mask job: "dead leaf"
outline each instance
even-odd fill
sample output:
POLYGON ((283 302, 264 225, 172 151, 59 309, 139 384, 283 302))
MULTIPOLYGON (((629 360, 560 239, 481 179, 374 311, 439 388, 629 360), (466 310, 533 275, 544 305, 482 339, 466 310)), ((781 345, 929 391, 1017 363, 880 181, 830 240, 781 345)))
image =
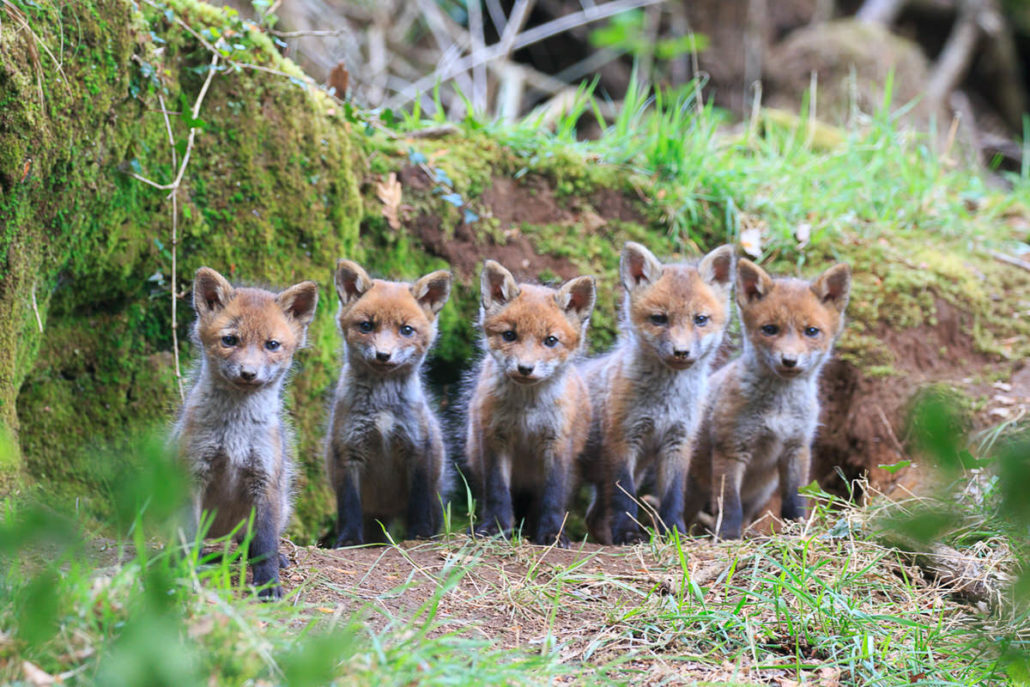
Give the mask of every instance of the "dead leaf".
POLYGON ((840 670, 837 666, 823 666, 818 671, 818 684, 822 687, 839 687, 840 670))
POLYGON ((601 217, 596 213, 590 210, 588 210, 582 213, 581 218, 582 223, 589 233, 595 233, 597 230, 606 225, 606 220, 601 217))
POLYGON ((806 222, 802 222, 795 228, 795 237, 798 242, 798 248, 802 248, 807 245, 810 239, 812 226, 806 222))
POLYGON ((766 222, 754 216, 742 212, 739 214, 740 234, 740 242, 743 249, 750 256, 757 258, 761 256, 762 250, 763 237, 766 232, 767 226, 766 222))
POLYGON ((341 100, 345 99, 349 84, 349 73, 345 66, 344 62, 340 60, 333 68, 328 76, 327 85, 330 92, 341 100))
POLYGON ((741 231, 740 240, 741 245, 744 252, 753 257, 758 258, 762 252, 761 246, 762 242, 762 237, 760 228, 756 227, 751 227, 741 231))
POLYGON ((390 227, 396 230, 400 228, 400 218, 399 213, 402 196, 402 188, 395 173, 391 172, 385 180, 377 183, 376 188, 377 196, 384 205, 382 212, 383 216, 387 219, 390 227))
POLYGON ((23 661, 22 668, 25 679, 28 683, 34 687, 48 687, 57 683, 56 678, 29 661, 23 661))
POLYGON ((213 617, 209 615, 203 616, 196 622, 191 625, 188 630, 188 634, 191 639, 196 639, 204 636, 210 633, 215 628, 215 621, 213 617))

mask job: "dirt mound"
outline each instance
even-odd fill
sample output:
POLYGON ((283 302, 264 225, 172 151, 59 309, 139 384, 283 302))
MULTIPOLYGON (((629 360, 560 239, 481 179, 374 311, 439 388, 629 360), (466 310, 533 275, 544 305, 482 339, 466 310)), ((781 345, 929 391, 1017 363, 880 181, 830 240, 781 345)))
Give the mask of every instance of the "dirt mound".
MULTIPOLYGON (((983 382, 975 382, 997 367, 1000 361, 978 351, 972 333, 976 328, 973 316, 940 297, 935 299, 932 312, 925 312, 918 326, 899 327, 883 322, 861 324, 882 347, 861 357, 889 362, 889 368, 868 369, 839 358, 827 365, 821 382, 823 413, 813 456, 812 477, 830 492, 847 496, 850 482, 865 476, 876 491, 890 491, 900 477, 910 484, 920 479, 909 470, 892 471, 881 468, 910 458, 906 448, 905 416, 915 393, 928 384, 949 384, 980 395, 983 382)), ((591 232, 611 237, 616 248, 601 261, 617 260, 618 239, 608 223, 633 222, 647 226, 631 195, 610 189, 579 198, 559 198, 547 177, 529 175, 519 180, 498 176, 478 200, 486 216, 497 224, 490 233, 464 223, 448 227, 439 216, 424 211, 415 218, 411 231, 425 250, 448 261, 461 280, 474 285, 477 269, 485 257, 494 258, 511 267, 521 279, 537 279, 544 275, 566 279, 580 272, 579 251, 552 252, 537 245, 531 227, 568 225, 572 242, 591 232)), ((402 184, 415 192, 431 193, 432 181, 420 167, 408 167, 401 175, 402 184)), ((721 357, 723 362, 735 354, 730 346, 721 357)), ((776 512, 776 502, 769 505, 776 512)))
MULTIPOLYGON (((472 281, 484 258, 489 257, 510 268, 518 279, 534 281, 542 274, 550 272, 564 280, 574 277, 578 272, 569 260, 557 258, 537 252, 530 240, 519 231, 520 224, 572 224, 576 219, 576 215, 558 204, 549 185, 541 177, 531 177, 520 183, 510 178, 494 178, 493 185, 482 194, 481 204, 489 209, 491 217, 499 221, 504 238, 503 242, 490 237, 481 237, 466 223, 459 224, 450 231, 446 230, 439 216, 423 212, 416 217, 412 229, 426 251, 447 261, 459 277, 472 281)), ((424 171, 416 167, 408 167, 400 176, 402 184, 412 184, 415 189, 428 188, 428 179, 424 171)))
POLYGON ((870 376, 853 364, 837 360, 826 368, 822 383, 823 419, 814 454, 813 474, 824 486, 838 493, 846 493, 846 487, 836 471, 838 466, 849 480, 867 474, 872 486, 879 490, 888 490, 903 473, 893 473, 880 467, 892 465, 907 458, 905 420, 911 400, 918 390, 930 384, 949 384, 958 387, 969 387, 969 378, 994 365, 995 359, 976 351, 972 337, 973 315, 963 312, 944 300, 936 299, 936 315, 918 327, 898 329, 881 325, 876 333, 888 358, 893 360, 893 375, 870 376))

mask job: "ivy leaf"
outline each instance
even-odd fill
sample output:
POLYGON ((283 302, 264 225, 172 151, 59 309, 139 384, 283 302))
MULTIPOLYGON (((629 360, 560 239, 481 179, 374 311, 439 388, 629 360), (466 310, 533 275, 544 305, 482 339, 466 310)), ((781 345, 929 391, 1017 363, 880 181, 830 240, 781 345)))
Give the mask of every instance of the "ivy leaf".
POLYGON ((434 174, 435 174, 435 180, 439 183, 444 184, 450 187, 453 187, 453 182, 444 170, 436 167, 434 174))
POLYGON ((447 202, 450 203, 456 207, 460 207, 463 205, 464 201, 461 195, 457 193, 452 192, 441 196, 442 199, 447 202))

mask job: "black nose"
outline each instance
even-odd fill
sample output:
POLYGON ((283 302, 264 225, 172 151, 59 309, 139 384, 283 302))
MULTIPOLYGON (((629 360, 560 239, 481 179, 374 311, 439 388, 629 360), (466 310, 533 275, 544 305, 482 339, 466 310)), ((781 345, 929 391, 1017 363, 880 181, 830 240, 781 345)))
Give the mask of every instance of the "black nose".
POLYGON ((387 362, 391 356, 391 352, 386 352, 376 351, 376 359, 382 362, 387 362))
POLYGON ((524 376, 529 376, 533 371, 533 366, 518 365, 518 372, 524 376))
POLYGON ((676 358, 683 359, 688 359, 690 351, 687 349, 680 350, 676 349, 672 352, 676 358))
POLYGON ((793 358, 782 358, 782 363, 784 367, 788 368, 792 368, 796 367, 797 363, 797 359, 793 358))
POLYGON ((253 381, 256 376, 256 372, 252 371, 244 370, 240 370, 240 377, 245 381, 253 381))

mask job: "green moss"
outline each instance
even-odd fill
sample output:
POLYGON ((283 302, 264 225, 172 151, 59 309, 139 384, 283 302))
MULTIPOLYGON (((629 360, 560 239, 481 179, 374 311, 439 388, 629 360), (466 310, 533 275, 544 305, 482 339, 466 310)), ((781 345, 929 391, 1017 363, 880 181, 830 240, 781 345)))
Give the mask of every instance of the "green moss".
MULTIPOLYGON (((96 493, 87 458, 106 446, 119 446, 151 425, 168 423, 178 399, 171 361, 170 286, 171 207, 167 194, 128 177, 129 169, 165 184, 176 175, 158 98, 160 94, 170 110, 189 110, 206 76, 211 53, 172 19, 178 17, 213 41, 218 34, 234 31, 229 58, 244 64, 266 65, 295 78, 227 68, 215 75, 200 114, 200 127, 180 193, 178 290, 188 286, 195 268, 208 264, 241 281, 283 286, 312 276, 321 283, 323 300, 311 337, 321 344, 299 356, 305 373, 291 403, 297 426, 315 430, 323 415, 322 399, 334 375, 336 347, 320 345, 332 337, 331 266, 357 244, 361 202, 353 170, 360 160, 345 122, 328 113, 328 99, 300 85, 301 70, 280 58, 264 35, 252 33, 233 15, 192 0, 171 1, 166 11, 121 0, 99 0, 25 9, 36 35, 51 48, 64 44, 63 77, 53 64, 43 61, 45 104, 40 106, 25 32, 4 31, 0 49, 0 82, 8 107, 0 108, 0 276, 0 321, 16 323, 0 330, 0 422, 17 431, 28 473, 67 494, 96 493), (47 335, 40 337, 31 303, 33 288, 47 335), (31 174, 21 178, 22 165, 31 158, 31 174)), ((298 433, 306 473, 317 472, 319 431, 298 433)), ((179 330, 184 366, 189 366, 189 307, 179 301, 179 330)), ((176 142, 186 141, 190 123, 174 116, 171 123, 176 142)))

